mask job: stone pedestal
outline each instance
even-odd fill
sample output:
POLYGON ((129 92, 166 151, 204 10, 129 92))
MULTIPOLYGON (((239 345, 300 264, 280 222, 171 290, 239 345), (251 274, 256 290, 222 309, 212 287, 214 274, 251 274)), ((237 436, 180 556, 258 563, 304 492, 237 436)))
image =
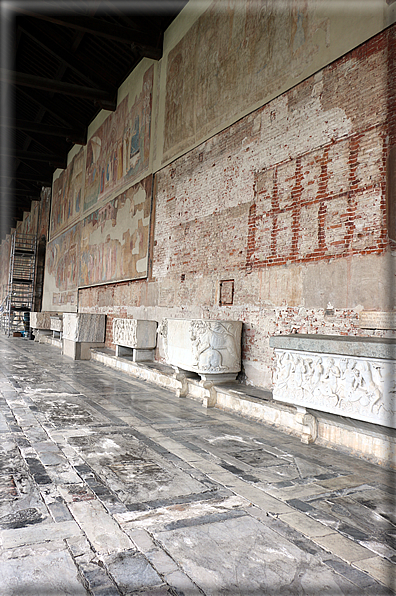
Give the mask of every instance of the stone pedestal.
POLYGON ((105 315, 85 313, 64 313, 63 318, 63 354, 77 360, 77 359, 90 360, 90 349, 94 347, 103 347, 105 336, 105 315))
POLYGON ((113 320, 113 342, 116 346, 116 356, 131 356, 134 362, 145 361, 152 361, 154 358, 154 350, 156 346, 157 330, 157 321, 117 318, 113 320))
POLYGON ((396 409, 395 405, 396 383, 396 341, 391 339, 308 335, 277 336, 270 338, 270 346, 275 349, 276 361, 273 395, 274 399, 291 404, 389 427, 396 428, 396 409))
POLYGON ((160 332, 163 339, 166 361, 176 369, 177 373, 197 373, 204 382, 210 381, 217 384, 235 380, 241 368, 241 343, 242 321, 221 321, 198 319, 165 319, 162 323, 160 332))

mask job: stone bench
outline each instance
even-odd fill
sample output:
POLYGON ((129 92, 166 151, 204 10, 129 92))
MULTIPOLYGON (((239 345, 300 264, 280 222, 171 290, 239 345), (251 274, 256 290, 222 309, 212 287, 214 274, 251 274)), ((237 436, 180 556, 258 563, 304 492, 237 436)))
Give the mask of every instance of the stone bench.
POLYGON ((90 349, 94 347, 103 347, 105 339, 105 315, 101 314, 81 313, 64 313, 63 318, 63 335, 62 344, 63 354, 77 360, 90 360, 90 349))
POLYGON ((273 399, 299 406, 385 426, 395 428, 396 358, 396 341, 388 338, 374 338, 293 334, 270 337, 270 346, 275 349, 276 367, 274 382, 273 399))
POLYGON ((115 318, 113 321, 113 342, 116 346, 116 357, 125 356, 132 356, 133 362, 154 361, 154 351, 156 346, 157 334, 157 322, 150 320, 141 320, 133 319, 115 318))
POLYGON ((203 381, 210 381, 216 383, 222 383, 235 380, 241 368, 241 343, 242 321, 224 321, 197 319, 163 319, 160 332, 163 340, 166 361, 178 372, 190 377, 192 373, 197 373, 203 381))

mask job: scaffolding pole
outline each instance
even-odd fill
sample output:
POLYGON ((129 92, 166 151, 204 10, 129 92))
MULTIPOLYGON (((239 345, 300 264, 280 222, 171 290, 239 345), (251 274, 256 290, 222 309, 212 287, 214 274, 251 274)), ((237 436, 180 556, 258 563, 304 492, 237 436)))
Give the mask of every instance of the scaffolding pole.
POLYGON ((32 309, 34 288, 36 257, 36 235, 30 234, 19 234, 15 232, 12 234, 9 267, 9 275, 6 296, 2 306, 2 324, 4 331, 9 337, 15 331, 28 332, 30 327, 30 313, 32 309))

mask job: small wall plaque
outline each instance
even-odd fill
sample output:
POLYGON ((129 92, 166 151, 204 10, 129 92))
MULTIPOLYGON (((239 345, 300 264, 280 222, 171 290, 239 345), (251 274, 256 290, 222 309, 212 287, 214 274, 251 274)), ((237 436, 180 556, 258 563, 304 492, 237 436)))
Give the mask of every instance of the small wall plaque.
POLYGON ((220 291, 219 304, 220 306, 227 305, 233 305, 234 289, 234 280, 221 280, 220 283, 220 291))
POLYGON ((361 328, 374 329, 378 329, 389 330, 396 329, 396 312, 367 311, 363 311, 359 313, 359 325, 361 328))

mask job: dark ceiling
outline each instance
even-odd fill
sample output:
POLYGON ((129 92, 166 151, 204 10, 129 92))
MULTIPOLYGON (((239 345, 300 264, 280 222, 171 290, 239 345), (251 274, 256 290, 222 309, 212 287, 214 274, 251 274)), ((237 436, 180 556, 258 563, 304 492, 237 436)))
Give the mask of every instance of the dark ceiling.
POLYGON ((162 54, 164 32, 188 0, 165 1, 143 0, 139 2, 102 0, 41 0, 41 2, 14 1, 7 20, 2 22, 1 108, 0 197, 1 233, 2 237, 23 218, 23 211, 30 211, 31 200, 40 200, 41 186, 50 186, 54 169, 66 167, 67 154, 74 143, 85 144, 88 125, 101 109, 116 110, 117 89, 144 56, 159 60, 162 54), (5 36, 9 41, 5 46, 5 36))

